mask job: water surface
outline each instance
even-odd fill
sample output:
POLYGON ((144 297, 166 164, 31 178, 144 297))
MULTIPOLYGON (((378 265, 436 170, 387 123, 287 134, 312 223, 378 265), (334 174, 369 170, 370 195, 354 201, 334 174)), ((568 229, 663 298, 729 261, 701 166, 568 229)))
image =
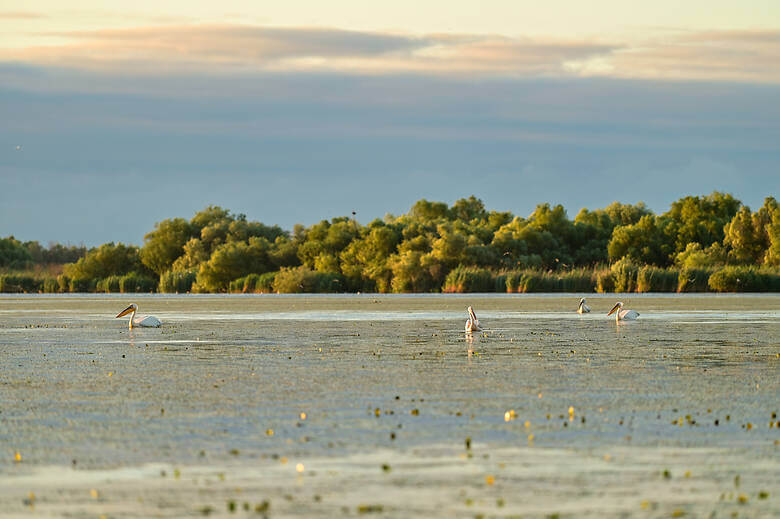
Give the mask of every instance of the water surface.
POLYGON ((670 515, 762 516, 780 513, 780 429, 776 427, 780 384, 780 295, 588 295, 591 315, 575 314, 579 295, 552 295, 302 296, 3 296, 0 304, 0 515, 101 515, 127 517, 256 514, 275 516, 343 515, 495 517, 670 515), (163 320, 163 328, 128 330, 126 319, 113 319, 130 301, 163 320), (619 324, 604 315, 618 299, 641 314, 637 322, 619 324), (487 331, 469 338, 462 331, 468 304, 472 304, 487 331))

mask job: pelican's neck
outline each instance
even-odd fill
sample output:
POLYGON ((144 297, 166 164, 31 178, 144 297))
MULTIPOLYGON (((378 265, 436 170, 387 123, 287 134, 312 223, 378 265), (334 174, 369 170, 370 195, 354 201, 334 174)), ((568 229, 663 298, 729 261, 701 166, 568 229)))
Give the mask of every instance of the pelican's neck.
POLYGON ((133 328, 133 324, 136 312, 135 308, 130 315, 129 326, 130 330, 131 329, 133 328))
POLYGON ((616 317, 616 322, 619 322, 620 318, 620 313, 622 308, 619 307, 616 311, 615 313, 616 317))

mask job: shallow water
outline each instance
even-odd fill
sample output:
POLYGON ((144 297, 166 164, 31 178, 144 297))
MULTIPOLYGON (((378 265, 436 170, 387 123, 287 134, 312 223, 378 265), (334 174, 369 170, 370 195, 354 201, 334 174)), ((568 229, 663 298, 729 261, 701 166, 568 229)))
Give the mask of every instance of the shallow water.
POLYGON ((780 390, 780 295, 621 295, 617 298, 641 314, 638 321, 618 324, 606 315, 617 296, 587 296, 593 312, 582 317, 574 312, 579 295, 553 295, 317 296, 4 296, 0 305, 0 515, 100 515, 130 517, 201 515, 226 516, 266 514, 270 516, 343 515, 497 517, 668 515, 764 516, 780 514, 780 428, 775 426, 780 390), (161 329, 127 329, 127 320, 112 318, 132 300, 165 323, 161 329), (486 331, 469 338, 462 332, 466 305, 473 304, 486 331))

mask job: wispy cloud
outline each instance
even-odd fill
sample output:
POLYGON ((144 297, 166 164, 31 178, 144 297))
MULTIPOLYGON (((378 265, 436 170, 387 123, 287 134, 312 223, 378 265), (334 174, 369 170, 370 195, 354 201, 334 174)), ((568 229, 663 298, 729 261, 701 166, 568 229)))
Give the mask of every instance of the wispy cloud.
POLYGON ((402 72, 457 73, 474 71, 497 74, 516 73, 545 74, 562 74, 564 63, 614 51, 618 46, 589 42, 520 39, 491 35, 460 35, 438 34, 420 36, 321 28, 288 28, 235 25, 211 25, 207 26, 177 26, 91 31, 47 33, 40 36, 63 39, 63 44, 15 49, 13 55, 0 49, 0 58, 39 64, 54 64, 76 68, 125 69, 129 67, 138 72, 161 70, 180 71, 198 69, 248 70, 331 71, 360 72, 376 74, 402 72))
POLYGON ((508 37, 500 35, 439 34, 415 35, 309 27, 290 28, 226 24, 222 25, 183 25, 88 31, 45 33, 40 37, 55 38, 62 44, 0 50, 0 60, 81 69, 105 70, 126 73, 213 73, 242 71, 327 72, 381 75, 399 73, 531 77, 588 76, 685 80, 720 80, 780 83, 780 31, 658 31, 655 37, 639 41, 508 37))
POLYGON ((670 34, 619 49, 609 54, 567 64, 571 69, 583 75, 601 75, 636 78, 704 80, 722 80, 760 82, 780 82, 780 31, 677 31, 670 34))
POLYGON ((292 61, 299 63, 303 60, 334 60, 349 58, 358 59, 375 58, 392 53, 407 52, 429 45, 424 39, 389 34, 317 28, 291 28, 257 27, 237 25, 147 27, 130 29, 49 33, 42 36, 64 38, 66 43, 54 46, 29 47, 20 53, 22 59, 35 63, 54 63, 87 68, 114 68, 132 66, 141 71, 173 66, 180 70, 202 67, 239 67, 251 69, 280 68, 292 61))
POLYGON ((48 16, 42 13, 21 11, 12 12, 6 11, 0 11, 0 20, 30 19, 36 19, 45 18, 48 16))

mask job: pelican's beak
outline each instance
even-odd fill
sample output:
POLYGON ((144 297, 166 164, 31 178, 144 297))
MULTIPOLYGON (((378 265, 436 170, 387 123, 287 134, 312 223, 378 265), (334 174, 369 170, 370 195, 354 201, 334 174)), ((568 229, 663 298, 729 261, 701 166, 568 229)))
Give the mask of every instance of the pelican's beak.
POLYGON ((133 310, 132 304, 131 306, 129 306, 117 315, 116 318, 118 318, 126 315, 132 312, 133 310))
POLYGON ((618 302, 609 312, 607 315, 608 316, 613 314, 620 306, 620 305, 618 302))

